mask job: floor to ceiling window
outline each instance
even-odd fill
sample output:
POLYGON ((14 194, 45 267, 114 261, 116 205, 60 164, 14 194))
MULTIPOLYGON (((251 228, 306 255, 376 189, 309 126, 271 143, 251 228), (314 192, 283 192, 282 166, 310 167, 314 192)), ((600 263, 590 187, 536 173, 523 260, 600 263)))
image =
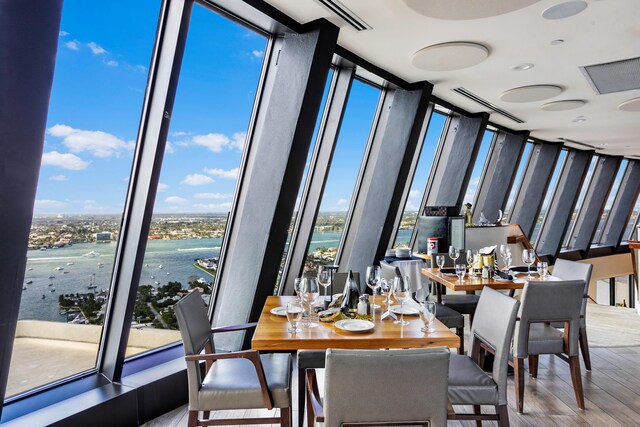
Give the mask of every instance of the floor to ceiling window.
POLYGON ((504 213, 503 218, 509 218, 510 215, 513 208, 513 205, 517 197, 524 173, 528 164, 533 144, 528 141, 525 145, 517 170, 517 172, 513 184, 511 188, 505 209, 504 213))
POLYGON ((624 232, 623 236, 623 240, 633 240, 631 239, 639 240, 640 238, 636 232, 635 227, 638 223, 638 218, 640 214, 640 197, 638 197, 624 232))
POLYGON ((304 267, 305 271, 312 271, 320 264, 329 264, 335 261, 338 247, 343 233, 345 222, 362 162, 369 138, 372 125, 381 93, 380 89, 357 79, 353 83, 351 88, 323 195, 322 200, 315 224, 304 267))
POLYGON ((208 302, 218 268, 219 255, 234 195, 245 144, 246 133, 250 121, 268 39, 262 35, 231 21, 196 3, 192 13, 171 122, 137 296, 127 351, 129 356, 180 340, 173 305, 189 290, 201 291, 204 301, 208 302))
POLYGON ((63 7, 54 78, 48 114, 47 128, 27 258, 27 265, 8 381, 7 397, 95 368, 106 304, 108 299, 114 258, 127 189, 159 11, 161 1, 149 0, 131 4, 122 0, 93 3, 88 7, 85 1, 66 0, 63 7))
POLYGON ((550 182, 538 216, 532 233, 529 239, 532 244, 535 244, 539 235, 544 219, 547 213, 557 185, 560 174, 563 168, 566 157, 567 150, 563 149, 559 156, 550 182))
POLYGON ((488 158, 488 156, 492 142, 495 136, 495 132, 490 130, 485 130, 481 143, 481 145, 475 162, 470 180, 466 190, 463 205, 468 203, 473 204, 474 200, 481 177, 488 158))
POLYGON ((606 222, 612 207, 617 194, 628 163, 626 159, 621 161, 616 177, 609 193, 605 206, 597 226, 593 241, 593 244, 599 244, 604 236, 603 235, 604 230, 606 222))
POLYGON ((426 134, 423 143, 415 173, 413 177, 408 197, 406 201, 398 230, 394 242, 393 247, 404 246, 409 246, 414 228, 416 224, 418 213, 430 173, 437 148, 442 137, 442 132, 446 122, 447 116, 434 110, 431 116, 426 134))
POLYGON ((587 173, 584 180, 575 206, 570 218, 570 221, 565 233, 562 246, 563 249, 570 248, 570 244, 569 244, 576 222, 579 212, 585 197, 586 193, 591 181, 595 167, 597 163, 598 157, 594 155, 591 160, 587 173))

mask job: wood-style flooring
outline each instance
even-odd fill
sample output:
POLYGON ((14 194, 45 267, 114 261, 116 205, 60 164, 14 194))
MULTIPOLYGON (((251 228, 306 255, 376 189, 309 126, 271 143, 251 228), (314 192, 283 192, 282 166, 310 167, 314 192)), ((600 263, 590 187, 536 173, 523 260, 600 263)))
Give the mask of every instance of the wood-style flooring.
MULTIPOLYGON (((576 405, 567 363, 554 356, 540 356, 538 379, 527 377, 524 402, 524 415, 517 414, 514 405, 514 396, 513 379, 509 378, 509 411, 511 426, 604 426, 608 427, 631 426, 640 426, 640 347, 595 348, 591 349, 592 371, 587 373, 582 365, 583 384, 585 396, 586 410, 579 410, 576 405)), ((174 427, 187 425, 187 409, 184 405, 144 425, 146 427, 174 427)), ((218 417, 240 416, 244 417, 267 416, 268 410, 248 410, 214 414, 218 417)), ((475 422, 457 422, 449 421, 448 426, 475 426, 475 422)), ((455 407, 460 412, 466 410, 471 413, 471 408, 455 407)), ((483 426, 496 426, 495 422, 483 422, 483 426)), ((294 409, 294 425, 296 425, 297 413, 294 409)))

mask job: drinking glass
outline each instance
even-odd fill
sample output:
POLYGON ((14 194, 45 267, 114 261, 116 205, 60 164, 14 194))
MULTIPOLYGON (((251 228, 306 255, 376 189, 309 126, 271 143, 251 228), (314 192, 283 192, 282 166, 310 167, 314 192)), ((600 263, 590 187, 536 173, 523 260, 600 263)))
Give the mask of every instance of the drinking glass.
POLYGON ((547 279, 548 271, 548 263, 546 262, 538 262, 537 265, 537 270, 539 277, 542 281, 547 279))
POLYGON ((527 275, 527 279, 532 279, 533 277, 531 274, 531 267, 535 262, 535 251, 532 249, 524 249, 522 255, 523 262, 528 265, 527 275))
MULTIPOLYGON (((379 289, 381 285, 380 282, 380 268, 376 266, 368 266, 366 272, 366 281, 367 285, 372 291, 373 296, 375 297, 377 289, 379 289)), ((382 307, 372 302, 371 307, 372 309, 376 309, 382 307)))
POLYGON ((467 260, 469 275, 471 276, 475 276, 474 271, 474 263, 479 255, 479 254, 478 250, 467 249, 466 254, 467 260))
POLYGON ((440 271, 439 272, 441 275, 441 271, 445 264, 445 256, 443 255, 437 255, 436 258, 436 262, 440 271))
POLYGON ((424 325, 421 329, 421 331, 426 332, 433 332, 436 330, 432 326, 435 315, 436 307, 435 302, 431 301, 426 301, 421 304, 420 315, 422 321, 424 325))
POLYGON ((511 249, 507 246, 505 250, 501 255, 502 255, 503 261, 505 264, 505 271, 507 271, 508 272, 511 266, 512 258, 512 254, 511 249))
POLYGON ((289 327, 287 331, 294 334, 300 331, 297 327, 301 319, 304 310, 300 302, 295 300, 288 303, 286 309, 286 316, 289 323, 289 327))
POLYGON ((302 278, 295 278, 294 281, 294 290, 296 295, 299 302, 302 302, 301 291, 302 282, 302 278))
POLYGON ((303 326, 309 328, 317 327, 318 323, 314 320, 318 318, 313 309, 313 305, 316 301, 319 295, 319 286, 315 277, 305 277, 302 279, 301 290, 302 302, 305 304, 308 315, 303 323, 303 326))
POLYGON ((324 298, 326 302, 328 288, 331 284, 331 271, 324 266, 322 265, 318 267, 318 281, 320 285, 324 288, 324 298))
POLYGON ((382 278, 380 281, 380 286, 382 294, 386 297, 385 300, 386 308, 387 306, 387 311, 389 311, 390 302, 390 298, 393 291, 393 281, 382 278))
POLYGON ((461 284, 466 273, 466 265, 462 264, 456 264, 455 266, 455 270, 456 274, 458 276, 458 280, 461 284))
POLYGON ((396 298, 400 303, 400 308, 401 316, 399 320, 394 321, 394 323, 399 325, 404 326, 410 323, 404 320, 404 313, 403 306, 405 301, 411 296, 410 281, 409 276, 397 276, 394 278, 393 289, 393 293, 396 298))
POLYGON ((458 249, 453 246, 450 246, 449 249, 449 253, 448 251, 449 256, 452 260, 454 265, 459 256, 459 252, 458 249))

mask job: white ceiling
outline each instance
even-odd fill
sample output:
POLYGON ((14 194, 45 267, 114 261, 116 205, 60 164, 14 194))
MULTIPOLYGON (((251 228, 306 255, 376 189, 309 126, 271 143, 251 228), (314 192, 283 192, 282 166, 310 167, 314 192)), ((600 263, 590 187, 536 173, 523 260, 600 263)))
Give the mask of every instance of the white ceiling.
MULTIPOLYGON (((640 112, 618 111, 617 106, 622 102, 640 96, 640 89, 597 96, 578 67, 632 58, 640 56, 640 0, 587 0, 588 6, 582 13, 564 19, 550 20, 541 17, 544 10, 565 0, 541 0, 523 8, 496 16, 470 20, 446 20, 429 18, 414 11, 402 0, 340 0, 343 4, 373 28, 359 33, 315 0, 266 0, 301 23, 325 17, 340 27, 339 44, 374 64, 410 82, 426 80, 434 84, 434 95, 470 112, 487 111, 484 107, 450 90, 461 86, 493 104, 524 120, 525 124, 518 124, 495 113, 491 115, 491 121, 515 130, 529 129, 533 137, 553 141, 564 138, 596 146, 611 155, 640 155, 640 112), (414 53, 430 45, 462 41, 480 43, 489 49, 489 57, 478 65, 455 71, 425 71, 414 66, 411 61, 414 53), (560 95, 541 101, 517 103, 504 102, 499 97, 507 90, 518 87, 544 84, 560 86, 564 90, 560 95), (539 109, 544 103, 562 100, 586 100, 584 107, 567 111, 544 111, 539 109), (523 72, 511 69, 521 63, 533 63, 534 67, 523 72), (564 43, 551 46, 550 41, 563 38, 564 43), (587 121, 573 122, 582 115, 587 121)), ((466 0, 471 4, 481 0, 466 0)), ((483 0, 489 3, 497 0, 483 0)))

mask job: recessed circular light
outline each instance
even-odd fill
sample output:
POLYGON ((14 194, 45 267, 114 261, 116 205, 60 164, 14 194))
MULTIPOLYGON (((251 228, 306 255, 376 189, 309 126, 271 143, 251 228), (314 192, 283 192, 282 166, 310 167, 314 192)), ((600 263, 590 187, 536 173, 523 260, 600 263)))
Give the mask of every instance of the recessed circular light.
POLYGON ((488 48, 481 44, 470 42, 449 42, 426 47, 414 53, 411 60, 412 64, 418 68, 429 71, 451 71, 471 67, 483 61, 489 56, 489 52, 488 48))
POLYGON ((534 64, 530 63, 523 63, 512 67, 513 70, 520 71, 528 70, 534 67, 534 64))
POLYGON ((581 123, 586 122, 586 118, 582 117, 577 117, 579 118, 575 118, 572 122, 577 123, 581 123))
POLYGON ((543 11, 542 15, 544 19, 554 20, 567 18, 575 15, 581 12, 587 8, 587 2, 580 0, 574 0, 560 3, 550 7, 543 11))
POLYGON ((433 18, 445 20, 467 20, 478 19, 500 15, 518 10, 529 6, 541 0, 511 0, 507 1, 485 0, 431 0, 427 1, 423 0, 404 0, 405 4, 414 11, 422 15, 433 18))
POLYGON ((561 87, 553 85, 534 85, 530 86, 527 86, 515 88, 505 91, 500 97, 502 101, 518 103, 523 102, 534 102, 554 97, 562 93, 563 89, 561 87))
POLYGON ((564 43, 566 41, 563 39, 555 39, 550 42, 551 45, 559 45, 564 43))
POLYGON ((640 112, 640 97, 636 98, 635 98, 627 100, 619 104, 617 108, 622 111, 633 112, 640 112))
POLYGON ((563 111, 576 109, 584 106, 586 102, 583 100, 563 100, 561 101, 556 101, 547 103, 541 106, 541 109, 545 111, 563 111))

